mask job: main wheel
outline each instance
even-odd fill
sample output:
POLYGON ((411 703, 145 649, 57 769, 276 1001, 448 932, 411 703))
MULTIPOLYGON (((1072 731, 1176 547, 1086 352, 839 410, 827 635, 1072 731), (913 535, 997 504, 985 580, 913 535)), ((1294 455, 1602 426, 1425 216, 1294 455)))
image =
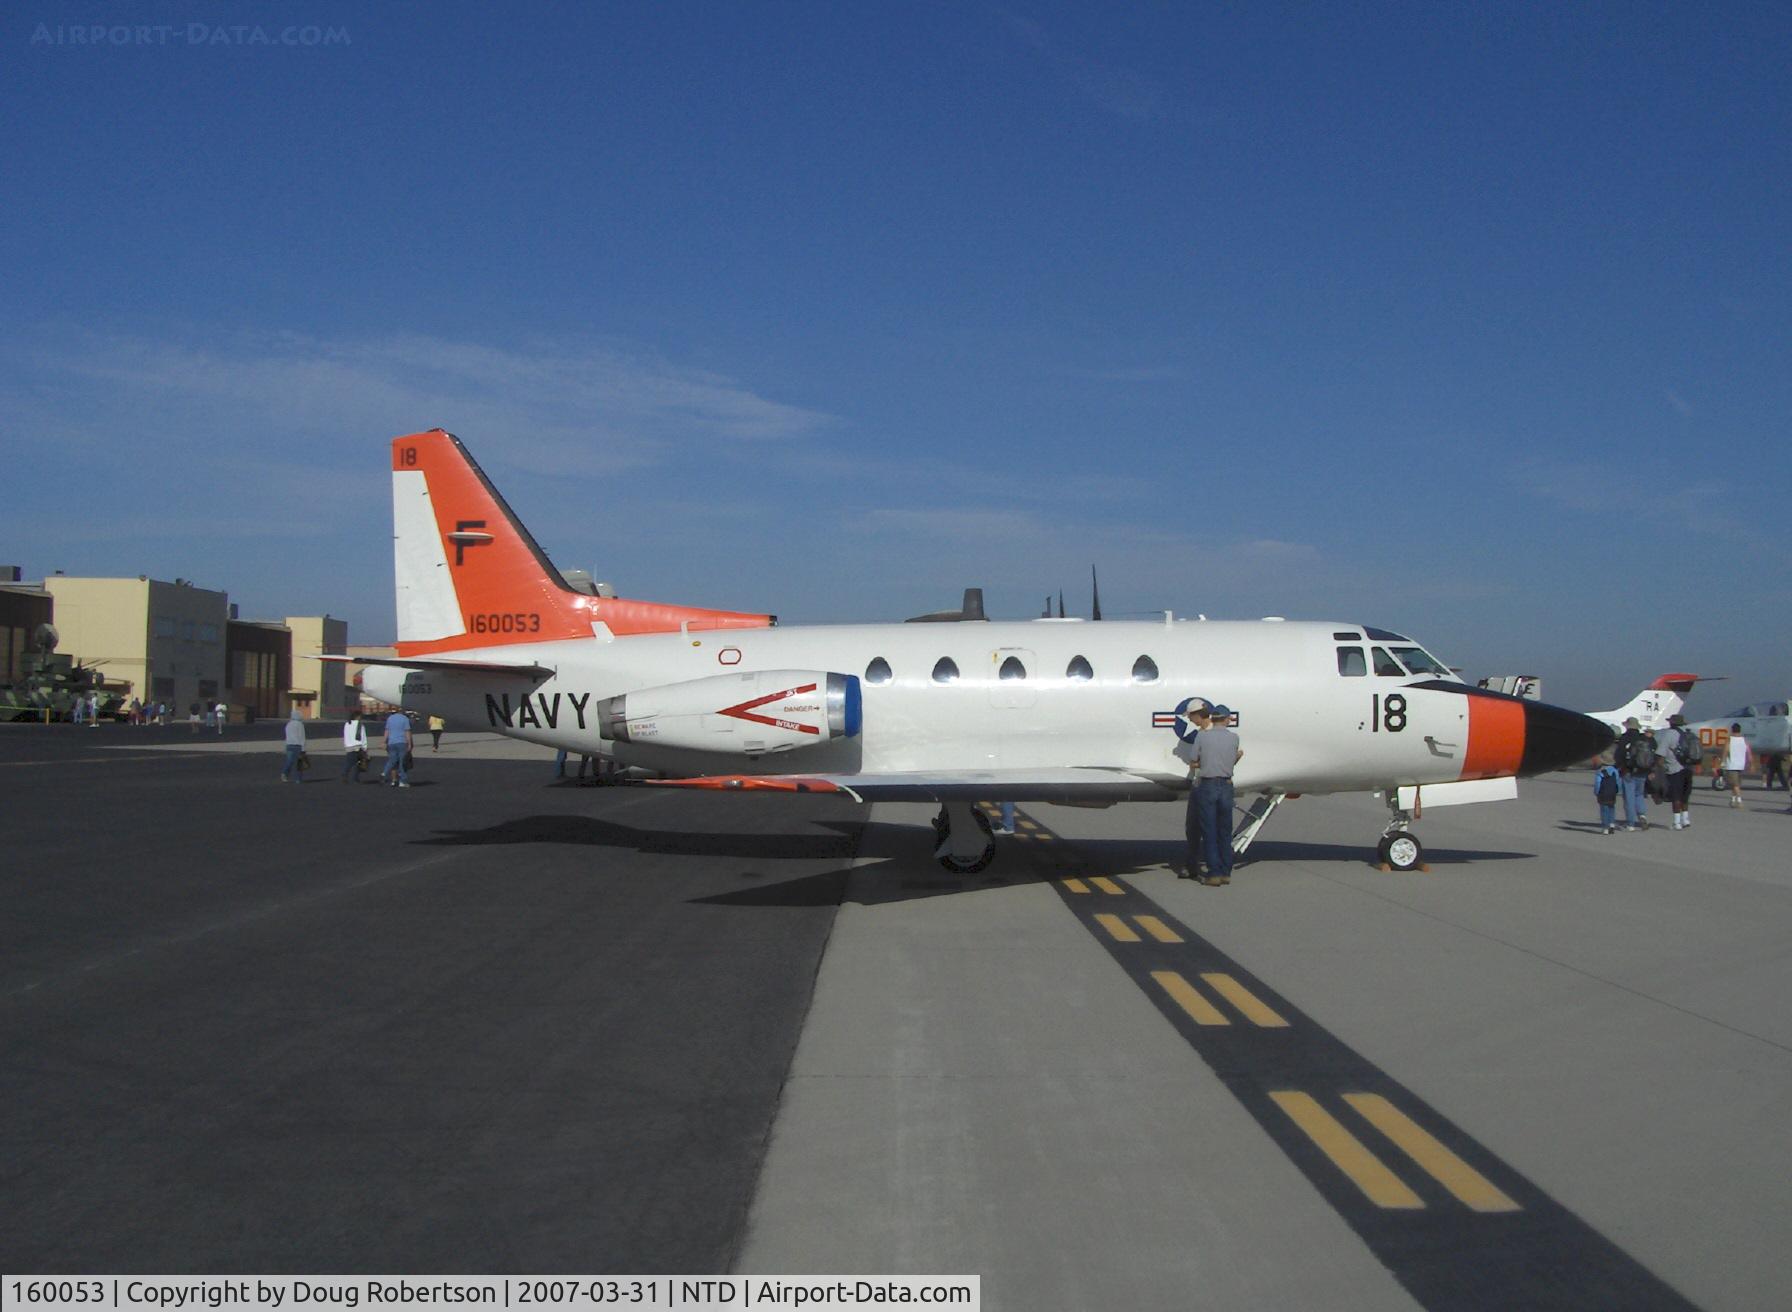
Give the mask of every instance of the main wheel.
POLYGON ((1406 831, 1383 836, 1377 850, 1379 862, 1399 871, 1409 871, 1421 865, 1424 849, 1418 839, 1406 831))
MULTIPOLYGON (((984 844, 977 856, 970 858, 959 858, 948 853, 937 858, 942 867, 956 874, 974 874, 984 869, 992 862, 995 852, 991 819, 980 809, 974 808, 971 813, 984 838, 984 844)), ((950 832, 950 820, 947 812, 943 806, 933 822, 938 842, 944 842, 950 832)))
POLYGON ((949 854, 939 857, 938 861, 945 869, 957 874, 973 874, 981 871, 992 863, 995 852, 993 839, 986 843, 982 850, 976 857, 962 860, 949 854))

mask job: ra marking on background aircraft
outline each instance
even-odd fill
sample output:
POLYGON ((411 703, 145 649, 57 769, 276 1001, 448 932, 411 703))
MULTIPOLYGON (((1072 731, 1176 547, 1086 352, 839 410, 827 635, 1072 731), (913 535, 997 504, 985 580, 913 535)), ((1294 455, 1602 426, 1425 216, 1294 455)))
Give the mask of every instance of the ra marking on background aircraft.
POLYGON ((1515 797, 1515 779, 1595 756, 1612 738, 1605 724, 1570 711, 1465 685, 1419 644, 1393 632, 1353 623, 1163 621, 1095 623, 1074 619, 777 628, 774 616, 598 597, 571 590, 456 437, 438 428, 392 441, 398 654, 367 663, 362 686, 385 702, 571 752, 606 755, 687 788, 841 794, 856 801, 936 801, 936 858, 963 874, 987 866, 995 848, 978 801, 1038 801, 1093 806, 1187 798, 1186 768, 1172 754, 1193 706, 1228 704, 1246 751, 1235 784, 1258 795, 1234 843, 1242 852, 1283 799, 1305 793, 1378 791, 1391 812, 1378 852, 1395 869, 1418 866, 1423 850, 1409 829, 1420 807, 1515 797))
POLYGON ((1712 681, 1710 677, 1687 673, 1668 673, 1660 676, 1623 706, 1612 710, 1588 712, 1591 717, 1612 728, 1615 733, 1622 733, 1627 718, 1636 717, 1642 730, 1654 732, 1666 728, 1669 716, 1682 711, 1687 697, 1695 684, 1701 680, 1712 681))

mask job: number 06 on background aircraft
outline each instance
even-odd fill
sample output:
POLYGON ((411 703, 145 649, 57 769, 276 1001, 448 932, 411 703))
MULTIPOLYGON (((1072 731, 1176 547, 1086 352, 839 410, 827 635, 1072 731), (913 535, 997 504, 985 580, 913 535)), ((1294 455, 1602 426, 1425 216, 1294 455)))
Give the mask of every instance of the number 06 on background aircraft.
POLYGON ((778 627, 774 616, 591 596, 568 585, 456 437, 440 429, 399 438, 391 445, 398 654, 367 663, 364 690, 398 706, 575 753, 607 755, 678 787, 844 794, 852 799, 938 802, 935 857, 959 873, 983 869, 995 851, 979 801, 1039 801, 1092 806, 1186 798, 1187 772, 1172 750, 1191 733, 1190 708, 1225 703, 1246 751, 1235 781, 1242 795, 1257 794, 1234 842, 1242 852, 1284 797, 1365 790, 1383 794, 1390 812, 1377 855, 1401 870, 1418 865, 1423 853, 1409 827, 1421 807, 1514 797, 1517 778, 1593 757, 1613 738, 1608 726, 1571 711, 1467 686, 1415 641, 1358 623, 1072 620, 778 627))

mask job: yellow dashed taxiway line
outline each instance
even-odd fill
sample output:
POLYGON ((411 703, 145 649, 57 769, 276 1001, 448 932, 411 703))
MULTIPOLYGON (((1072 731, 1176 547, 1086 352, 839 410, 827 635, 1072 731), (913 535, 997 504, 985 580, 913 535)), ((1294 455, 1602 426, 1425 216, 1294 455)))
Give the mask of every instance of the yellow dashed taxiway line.
POLYGON ((1208 972, 1201 975, 1202 980, 1219 993, 1249 1019, 1259 1026, 1271 1028, 1285 1028, 1289 1024, 1286 1020, 1265 1004, 1229 974, 1208 972))
POLYGON ((1206 1026, 1225 1026, 1230 1024, 1229 1019, 1215 1007, 1179 973, 1172 971, 1153 971, 1150 977, 1198 1024, 1206 1026))
POLYGON ((1425 1205, 1422 1199, 1383 1164, 1349 1131, 1308 1094, 1291 1091, 1271 1092, 1271 1098, 1307 1137, 1379 1208, 1404 1210, 1422 1209, 1425 1205))
POLYGON ((1151 915, 1140 915, 1134 917, 1136 923, 1146 931, 1157 942, 1171 944, 1181 943, 1185 940, 1158 917, 1151 915))
POLYGON ((1111 914, 1097 914, 1094 918, 1115 941, 1126 943, 1136 943, 1141 941, 1140 937, 1121 917, 1111 914))
POLYGON ((1377 1257, 1428 1312, 1482 1312, 1486 1309, 1617 1307, 1693 1312, 1693 1306, 1617 1246, 1312 1018, 1141 888, 1094 872, 1104 867, 1073 843, 1059 842, 1054 853, 1037 844, 1026 849, 1066 906, 1158 1011, 1377 1257))
POLYGON ((1359 1093, 1344 1094, 1345 1101, 1464 1204, 1478 1212, 1507 1212, 1521 1210, 1520 1206, 1380 1095, 1359 1093))

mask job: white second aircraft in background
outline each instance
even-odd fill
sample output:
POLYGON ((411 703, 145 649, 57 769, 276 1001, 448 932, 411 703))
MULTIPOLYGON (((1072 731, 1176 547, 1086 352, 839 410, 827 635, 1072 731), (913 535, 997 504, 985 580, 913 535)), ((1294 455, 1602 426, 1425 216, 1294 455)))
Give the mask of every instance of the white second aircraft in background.
POLYGON ((1419 644, 1395 633, 1354 623, 1040 620, 777 628, 775 617, 591 596, 571 589, 454 436, 438 429, 392 442, 398 655, 370 662, 362 685, 387 703, 571 752, 606 755, 683 787, 843 794, 858 801, 937 801, 937 858, 955 872, 981 870, 995 850, 977 801, 1041 801, 1085 805, 1186 799, 1186 768, 1173 754, 1192 706, 1227 704, 1245 750, 1235 784, 1258 795, 1234 843, 1242 852, 1282 799, 1303 793, 1381 792, 1391 812, 1378 855, 1396 869, 1418 866, 1423 852, 1408 828, 1419 808, 1516 796, 1515 778, 1590 758, 1611 741, 1610 729, 1585 715, 1465 685, 1419 644))
POLYGON ((1636 717, 1643 731, 1654 732, 1667 727, 1669 717, 1683 710, 1686 698, 1702 676, 1688 673, 1669 673, 1660 676, 1623 706, 1611 710, 1588 712, 1591 717, 1621 733, 1628 718, 1636 717))

